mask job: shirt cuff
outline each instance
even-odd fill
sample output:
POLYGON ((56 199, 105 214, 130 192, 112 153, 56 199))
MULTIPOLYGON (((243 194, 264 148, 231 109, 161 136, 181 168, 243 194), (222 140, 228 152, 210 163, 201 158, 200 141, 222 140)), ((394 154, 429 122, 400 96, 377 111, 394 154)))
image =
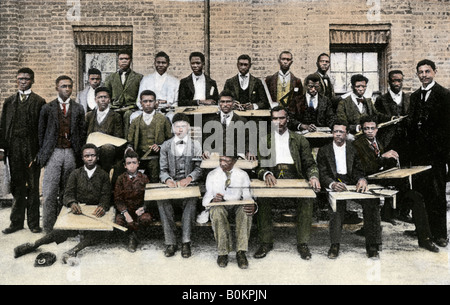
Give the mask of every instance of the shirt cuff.
POLYGON ((259 109, 258 105, 254 103, 253 106, 254 111, 255 110, 259 109))

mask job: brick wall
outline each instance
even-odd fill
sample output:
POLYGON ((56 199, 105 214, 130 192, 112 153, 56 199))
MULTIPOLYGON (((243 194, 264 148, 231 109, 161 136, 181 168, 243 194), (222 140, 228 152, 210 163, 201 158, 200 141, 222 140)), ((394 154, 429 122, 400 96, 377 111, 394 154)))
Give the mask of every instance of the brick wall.
MULTIPOLYGON (((437 81, 446 87, 450 87, 449 13, 447 0, 409 0, 380 0, 381 11, 379 20, 369 21, 367 14, 373 5, 373 1, 351 0, 211 0, 210 7, 210 68, 212 78, 216 79, 221 90, 226 79, 237 73, 236 60, 240 54, 247 53, 253 58, 252 73, 259 77, 270 75, 279 69, 276 60, 279 53, 284 50, 291 50, 294 55, 293 73, 302 78, 315 70, 315 59, 320 52, 330 52, 329 24, 391 24, 391 37, 386 53, 386 69, 402 69, 405 74, 405 89, 409 91, 418 87, 419 83, 415 74, 415 65, 420 59, 427 58, 434 60, 438 66, 437 81)), ((171 58, 170 72, 179 78, 187 76, 190 72, 188 58, 190 51, 204 51, 204 0, 181 1, 157 0, 132 0, 128 1, 106 0, 99 1, 73 0, 34 1, 30 0, 1 0, 0 5, 0 50, 3 60, 0 70, 0 101, 15 91, 15 73, 19 67, 28 66, 36 72, 36 82, 33 89, 48 100, 55 99, 54 79, 61 74, 66 74, 78 81, 79 71, 79 53, 74 43, 72 26, 133 26, 134 70, 144 74, 153 73, 153 55, 162 50, 167 52, 171 58), (67 14, 77 2, 81 3, 79 20, 67 14)))

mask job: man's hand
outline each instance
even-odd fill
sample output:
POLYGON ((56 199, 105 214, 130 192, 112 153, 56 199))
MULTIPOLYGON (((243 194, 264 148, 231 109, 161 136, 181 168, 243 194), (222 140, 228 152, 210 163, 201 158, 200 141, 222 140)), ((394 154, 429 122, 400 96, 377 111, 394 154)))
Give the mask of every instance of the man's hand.
POLYGON ((213 197, 212 202, 223 202, 224 200, 224 195, 219 193, 218 193, 213 197))
POLYGON ((312 187, 315 192, 319 192, 321 188, 319 180, 317 177, 311 177, 309 181, 309 185, 312 187))
POLYGON ((275 186, 277 182, 276 178, 272 175, 274 174, 268 173, 270 174, 266 174, 265 178, 264 182, 265 181, 266 186, 271 187, 275 186))
POLYGON ((155 152, 159 152, 160 148, 157 144, 152 144, 154 145, 149 146, 149 150, 150 149, 155 152))
POLYGON ((209 159, 211 154, 210 153, 209 151, 204 151, 201 157, 203 158, 201 159, 209 159))
POLYGON ((97 206, 97 207, 93 213, 93 215, 94 215, 99 218, 100 217, 104 216, 105 215, 105 211, 103 207, 101 206, 97 206))
POLYGON ((192 181, 192 177, 189 176, 185 178, 180 180, 178 183, 180 187, 185 187, 189 185, 192 181))
POLYGON ((247 204, 243 206, 244 211, 247 215, 248 216, 253 216, 255 212, 256 208, 256 205, 254 204, 247 204))
POLYGON ((356 185, 356 191, 359 192, 363 193, 367 191, 368 189, 368 184, 366 179, 362 178, 363 179, 359 179, 358 183, 356 185))
POLYGON ((176 182, 172 179, 167 179, 165 182, 165 184, 171 188, 173 188, 177 187, 177 186, 176 182))
POLYGON ((386 158, 391 158, 398 159, 399 157, 398 153, 397 152, 393 150, 389 150, 389 151, 384 153, 381 157, 386 158))
POLYGON ((144 207, 141 207, 137 209, 135 213, 136 213, 137 216, 142 216, 145 212, 145 211, 144 207))
POLYGON ((71 207, 71 212, 74 214, 78 215, 82 214, 82 212, 81 208, 79 204, 74 202, 74 203, 71 204, 70 209, 71 207))
POLYGON ((243 105, 245 110, 253 110, 254 108, 253 104, 249 103, 247 103, 243 105))
POLYGON ((208 99, 206 100, 200 100, 200 104, 207 105, 215 105, 216 103, 217 102, 212 99, 208 99))
POLYGON ((124 216, 127 223, 131 223, 133 222, 133 218, 131 216, 128 212, 127 210, 123 215, 124 216))
POLYGON ((340 192, 347 191, 347 188, 345 184, 341 182, 334 182, 331 186, 332 190, 336 192, 340 192))
POLYGON ((257 156, 254 155, 249 152, 247 152, 246 155, 246 159, 250 161, 255 161, 257 160, 257 156))

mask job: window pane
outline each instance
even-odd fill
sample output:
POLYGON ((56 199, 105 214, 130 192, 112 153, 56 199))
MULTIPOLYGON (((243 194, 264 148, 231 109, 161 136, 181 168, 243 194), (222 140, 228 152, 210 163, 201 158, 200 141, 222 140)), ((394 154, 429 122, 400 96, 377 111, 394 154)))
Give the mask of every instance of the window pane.
POLYGON ((371 72, 369 73, 364 73, 364 77, 365 75, 369 80, 367 87, 367 90, 372 92, 379 91, 379 77, 377 72, 371 72))
POLYGON ((362 66, 362 53, 347 53, 347 71, 351 73, 360 73, 363 71, 362 66))
POLYGON ((330 71, 341 72, 345 72, 346 70, 346 53, 332 53, 331 56, 331 64, 330 71))
POLYGON ((364 67, 364 71, 378 72, 378 54, 374 52, 372 53, 364 53, 364 61, 363 63, 364 67))
POLYGON ((334 79, 334 89, 336 93, 345 93, 347 90, 346 78, 346 74, 344 72, 338 73, 340 72, 331 72, 331 77, 333 81, 334 79))
POLYGON ((88 70, 91 68, 95 68, 99 69, 102 73, 102 81, 106 80, 106 77, 113 73, 117 71, 117 53, 113 52, 106 53, 99 53, 93 52, 91 53, 85 53, 85 65, 84 69, 83 78, 84 84, 88 84, 88 70))

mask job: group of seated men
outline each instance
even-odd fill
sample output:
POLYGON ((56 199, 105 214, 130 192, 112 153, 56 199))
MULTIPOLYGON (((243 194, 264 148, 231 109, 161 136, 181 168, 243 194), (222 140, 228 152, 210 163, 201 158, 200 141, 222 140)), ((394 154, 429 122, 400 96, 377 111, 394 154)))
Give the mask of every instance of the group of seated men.
MULTIPOLYGON (((247 251, 253 215, 256 215, 259 246, 253 257, 262 259, 274 248, 272 206, 279 201, 283 204, 292 202, 296 205, 297 249, 302 259, 309 260, 312 256, 308 246, 311 235, 314 199, 300 198, 273 200, 258 197, 255 203, 227 205, 226 201, 252 200, 250 177, 265 181, 266 187, 274 187, 279 179, 306 179, 314 191, 346 191, 349 185, 356 185, 356 192, 366 192, 368 188, 367 175, 399 165, 400 157, 413 165, 431 165, 431 174, 421 176, 412 188, 407 182, 395 185, 400 191, 401 205, 404 210, 412 210, 419 246, 433 252, 447 246, 446 202, 445 193, 446 169, 449 153, 449 91, 433 81, 436 71, 435 64, 427 59, 419 62, 416 69, 423 88, 413 93, 409 99, 402 91, 403 72, 397 70, 389 73, 389 91, 374 102, 364 97, 368 79, 361 74, 353 75, 351 81, 353 91, 347 98, 339 100, 333 92, 331 81, 325 76, 331 62, 328 55, 322 53, 317 60, 318 71, 306 77, 304 84, 289 71, 293 60, 291 52, 282 52, 279 57, 280 71, 263 82, 250 74, 251 60, 247 55, 239 56, 237 64, 239 74, 227 80, 220 95, 214 80, 203 74, 204 54, 193 52, 190 57, 193 74, 178 82, 166 73, 170 58, 162 52, 155 56, 155 73, 144 77, 130 69, 131 52, 119 52, 119 71, 107 78, 104 86, 100 85, 98 69, 89 71, 90 88, 78 95, 78 102, 71 99, 73 82, 69 76, 59 76, 55 82, 58 98, 48 103, 30 90, 35 76, 30 68, 19 69, 17 76, 19 92, 4 101, 0 127, 1 160, 7 155, 11 172, 11 191, 14 197, 10 226, 2 231, 7 235, 23 228, 26 209, 28 226, 32 232, 39 233, 39 169, 45 167, 43 182, 43 225, 46 235, 35 242, 18 246, 15 250, 15 257, 31 252, 42 244, 65 241, 72 233, 52 229, 63 204, 75 214, 83 214, 80 204, 97 205, 94 215, 101 218, 113 204, 117 210, 116 223, 128 228, 128 249, 133 252, 137 249, 141 228, 151 224, 152 215, 144 204, 145 184, 160 182, 172 188, 204 183, 203 214, 209 216, 218 248, 218 266, 225 267, 233 247, 228 213, 234 213, 236 230, 236 258, 240 268, 248 268, 247 251), (191 137, 192 117, 177 111, 177 106, 216 106, 218 113, 205 116, 200 125, 204 132, 201 141, 191 137), (321 147, 314 158, 309 141, 299 133, 316 131, 317 127, 330 127, 333 141, 321 147), (98 132, 127 140, 124 146, 85 144, 88 134, 98 132), (245 110, 270 109, 270 120, 257 120, 256 129, 242 128, 255 121, 238 115, 234 110, 245 110), (378 123, 407 116, 389 135, 386 145, 377 137, 378 123), (218 152, 220 156, 217 168, 208 172, 201 168, 201 160, 210 157, 212 152, 218 152), (250 172, 234 166, 239 158, 258 161, 258 167, 250 172), (107 174, 113 169, 112 178, 107 174)), ((182 205, 181 255, 186 258, 191 256, 191 233, 196 214, 197 197, 179 200, 158 200, 157 205, 164 232, 166 257, 173 256, 178 249, 174 204, 182 205)), ((379 199, 357 201, 362 205, 364 220, 363 230, 368 258, 378 258, 382 243, 379 199)), ((344 200, 329 212, 330 247, 327 257, 338 258, 346 204, 344 200)), ((64 255, 63 262, 76 255, 80 250, 98 240, 98 233, 91 233, 64 255)))

